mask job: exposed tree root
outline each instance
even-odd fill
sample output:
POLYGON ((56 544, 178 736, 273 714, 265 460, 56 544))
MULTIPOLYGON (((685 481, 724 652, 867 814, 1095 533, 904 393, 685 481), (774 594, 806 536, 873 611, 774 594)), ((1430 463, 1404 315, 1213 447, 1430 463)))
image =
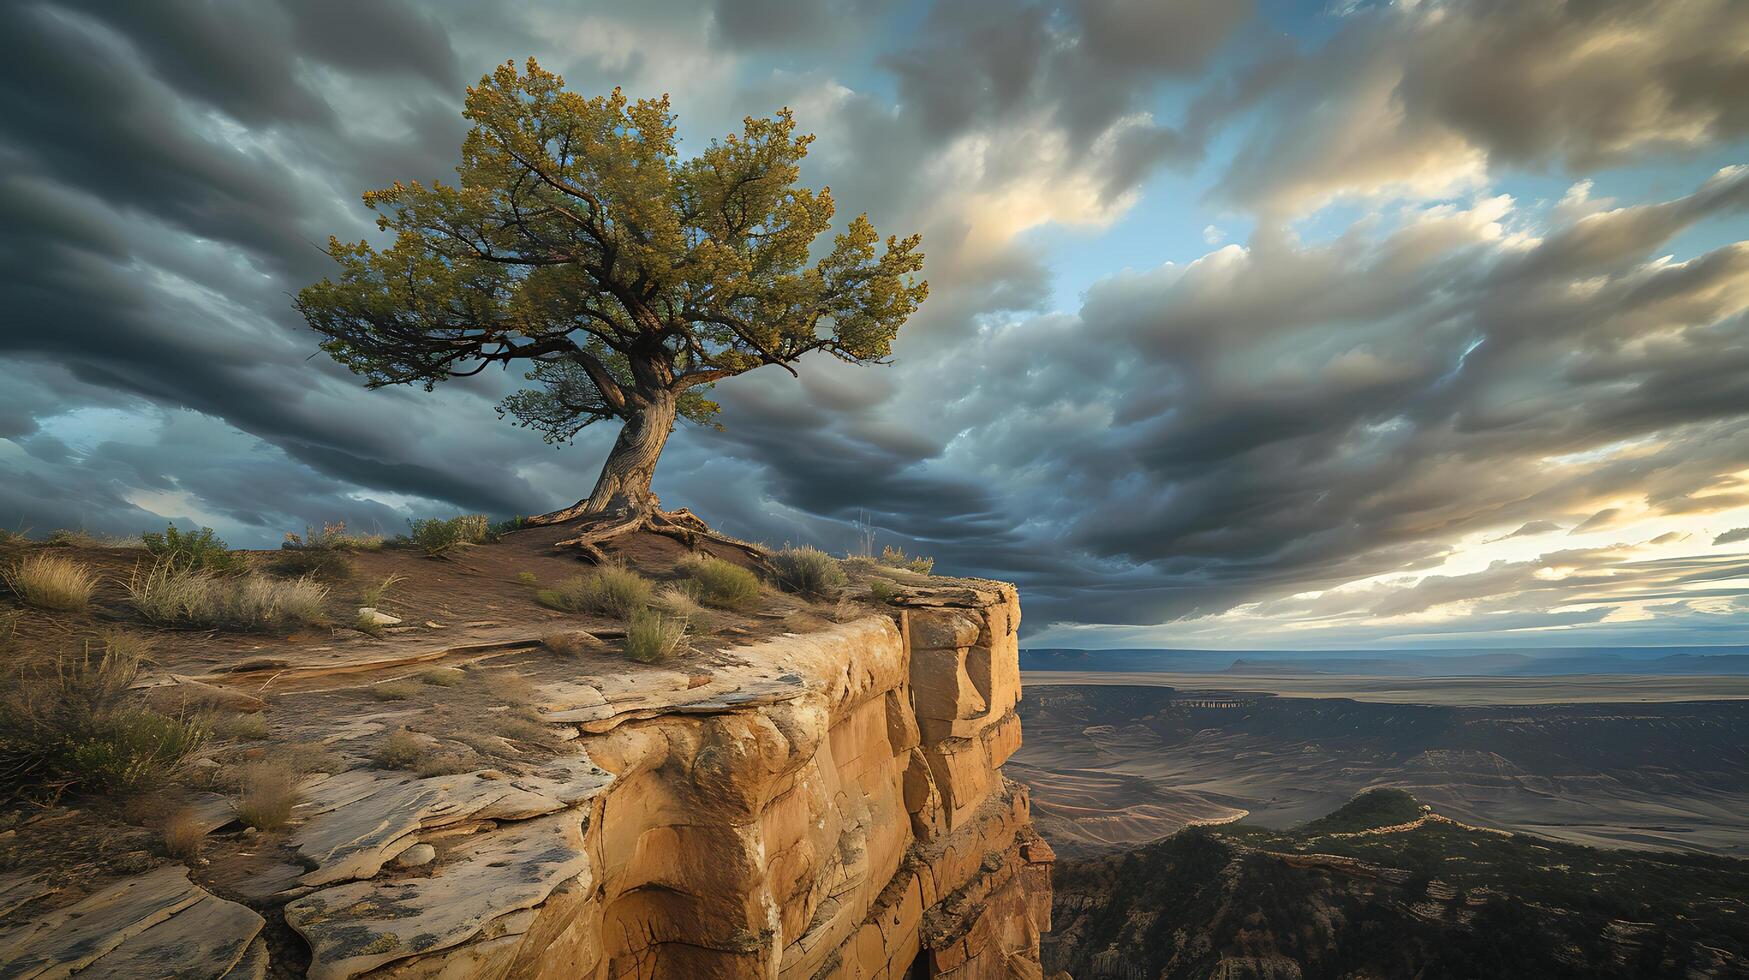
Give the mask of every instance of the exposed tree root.
MULTIPOLYGON (((627 534, 644 531, 669 537, 683 544, 690 550, 700 551, 705 540, 732 548, 744 554, 755 567, 769 576, 775 576, 776 570, 763 550, 755 545, 718 534, 686 507, 671 511, 661 510, 655 497, 651 494, 647 507, 625 507, 614 512, 584 516, 577 535, 557 541, 553 547, 575 549, 593 564, 604 564, 610 560, 600 545, 627 534)), ((553 525, 576 519, 584 501, 570 508, 529 519, 526 523, 533 526, 553 525)))

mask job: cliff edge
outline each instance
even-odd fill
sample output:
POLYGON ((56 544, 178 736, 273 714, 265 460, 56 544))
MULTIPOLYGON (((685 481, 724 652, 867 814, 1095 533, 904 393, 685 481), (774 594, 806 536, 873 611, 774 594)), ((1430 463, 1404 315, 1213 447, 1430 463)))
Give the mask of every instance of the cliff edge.
MULTIPOLYGON (((1040 932, 1049 928, 1051 850, 1032 832, 1027 791, 1001 771, 1019 744, 1018 593, 1005 583, 910 576, 825 619, 769 608, 698 642, 693 656, 648 666, 600 650, 560 659, 540 639, 553 618, 479 609, 480 618, 351 643, 261 645, 255 658, 215 671, 155 675, 149 695, 272 702, 278 736, 242 750, 257 759, 320 745, 329 762, 303 778, 292 820, 277 834, 242 829, 237 801, 221 793, 202 796, 216 846, 188 864, 140 859, 132 872, 69 885, 24 866, 0 877, 0 978, 66 976, 505 978, 610 977, 958 978, 1039 977, 1040 932), (469 765, 398 768, 383 763, 391 737, 442 757, 448 742, 472 744, 469 765), (392 697, 361 711, 357 694, 424 678, 434 704, 392 697), (499 739, 505 750, 485 755, 480 739, 499 739)), ((28 822, 8 835, 49 847, 51 819, 28 822)), ((496 574, 478 555, 459 574, 496 574)))

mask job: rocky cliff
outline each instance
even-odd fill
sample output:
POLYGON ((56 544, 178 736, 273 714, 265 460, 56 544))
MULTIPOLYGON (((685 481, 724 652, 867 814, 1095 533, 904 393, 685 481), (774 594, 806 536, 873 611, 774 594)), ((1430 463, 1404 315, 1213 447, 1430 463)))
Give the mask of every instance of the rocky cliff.
MULTIPOLYGON (((867 614, 725 648, 683 669, 646 668, 600 657, 560 672, 527 671, 521 701, 561 749, 529 764, 425 776, 378 766, 351 766, 307 780, 297 818, 280 846, 296 855, 290 866, 240 863, 240 873, 165 865, 92 888, 76 902, 17 921, 42 894, 41 877, 0 876, 0 977, 183 975, 437 978, 578 977, 1039 977, 1039 933, 1049 927, 1051 850, 1031 831, 1026 788, 1004 777, 1002 766, 1019 745, 1018 596, 1008 584, 958 581, 904 588, 867 614)), ((435 653, 395 652, 396 661, 271 665, 278 688, 320 696, 345 670, 380 671, 392 663, 466 666, 519 644, 493 622, 477 623, 470 638, 451 631, 435 653)), ((360 717, 329 740, 368 736, 395 724, 393 717, 360 717)), ((181 677, 178 684, 222 686, 225 679, 181 677)))

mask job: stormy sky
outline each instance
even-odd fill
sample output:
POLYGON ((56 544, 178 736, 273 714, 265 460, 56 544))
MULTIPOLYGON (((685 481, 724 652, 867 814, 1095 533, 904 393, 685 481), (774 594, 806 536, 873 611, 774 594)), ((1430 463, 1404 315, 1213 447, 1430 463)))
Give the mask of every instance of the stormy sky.
POLYGON ((498 420, 491 406, 521 379, 495 372, 438 389, 369 391, 317 350, 289 297, 329 269, 317 243, 374 234, 358 194, 395 181, 449 176, 459 153, 463 89, 499 62, 535 55, 582 93, 672 94, 686 152, 784 105, 817 137, 803 175, 887 233, 922 233, 931 293, 884 368, 806 361, 799 379, 769 368, 719 386, 725 432, 682 427, 657 472, 656 491, 735 535, 846 550, 862 535, 935 557, 942 570, 1012 579, 1022 585, 1031 644, 1289 647, 1740 643, 1749 620, 1749 140, 1749 3, 1726 0, 1467 0, 1407 2, 734 0, 492 4, 387 0, 19 2, 0 9, 0 524, 129 533, 170 520, 212 526, 237 546, 273 547, 287 531, 331 520, 395 533, 410 515, 539 513, 586 496, 613 432, 600 426, 558 450, 498 420))

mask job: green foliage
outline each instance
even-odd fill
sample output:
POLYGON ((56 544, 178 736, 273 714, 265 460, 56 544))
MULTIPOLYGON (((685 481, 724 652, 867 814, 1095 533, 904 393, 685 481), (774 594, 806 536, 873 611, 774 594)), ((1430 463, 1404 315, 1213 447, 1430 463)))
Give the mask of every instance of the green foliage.
POLYGON ((869 580, 868 584, 870 595, 876 602, 886 603, 898 595, 899 589, 896 584, 886 579, 876 577, 869 580))
POLYGON ((563 611, 593 613, 623 619, 648 606, 653 598, 653 583, 625 566, 607 564, 586 575, 572 577, 551 588, 538 591, 535 598, 543 605, 563 611))
POLYGON ((348 532, 346 522, 325 522, 321 529, 307 526, 304 536, 288 532, 281 549, 297 550, 301 549, 363 551, 380 551, 385 545, 385 538, 379 534, 353 534, 348 532))
POLYGON ((1348 833, 1408 823, 1422 816, 1421 804, 1409 793, 1398 789, 1378 788, 1361 792, 1336 811, 1302 825, 1298 831, 1307 834, 1348 833))
POLYGON ((533 587, 539 585, 539 579, 533 572, 527 571, 521 571, 516 574, 515 581, 522 585, 533 587))
POLYGON ((641 663, 659 663, 667 660, 679 652, 685 642, 688 624, 683 618, 667 615, 645 608, 634 612, 628 621, 625 645, 627 656, 641 663))
POLYGON ((878 562, 888 566, 906 569, 926 576, 932 572, 934 561, 933 557, 917 556, 908 557, 902 548, 889 545, 884 547, 878 562))
POLYGON ((488 530, 488 539, 495 541, 507 534, 524 527, 527 521, 526 517, 519 515, 509 519, 491 524, 488 530))
POLYGON ((857 216, 826 250, 813 245, 831 226, 836 207, 829 191, 796 186, 811 137, 798 134, 790 111, 745 120, 741 133, 712 142, 690 160, 678 154, 674 117, 667 98, 629 101, 620 92, 584 99, 530 58, 523 73, 507 62, 468 91, 464 116, 474 124, 462 147, 458 184, 398 183, 363 197, 395 242, 386 248, 329 241, 337 273, 299 292, 297 306, 329 354, 374 385, 435 383, 495 364, 525 359, 533 386, 504 400, 499 412, 562 442, 595 421, 636 418, 657 398, 676 400, 681 417, 710 424, 718 409, 697 390, 764 364, 787 363, 816 350, 856 363, 887 358, 896 331, 927 295, 918 236, 882 240, 865 216, 857 216))
POLYGON ((31 666, 13 666, 4 680, 5 695, 0 698, 0 790, 8 796, 31 789, 72 785, 92 792, 131 791, 164 779, 210 735, 204 725, 142 709, 131 703, 130 689, 140 675, 143 645, 122 635, 110 635, 78 654, 31 666))
POLYGON ((85 565, 65 557, 33 553, 0 570, 0 578, 23 603, 40 608, 61 611, 76 611, 84 609, 88 604, 97 580, 85 565))
POLYGON ((212 528, 204 527, 192 532, 182 532, 173 524, 168 524, 164 533, 143 532, 140 539, 147 551, 155 558, 172 564, 185 570, 224 573, 242 570, 248 564, 245 555, 231 552, 223 540, 217 537, 212 528))
POLYGON ((454 548, 484 543, 487 539, 489 523, 485 514, 471 514, 448 519, 409 519, 410 537, 413 544, 421 548, 431 555, 440 555, 454 548))
POLYGON ((752 572, 740 566, 713 556, 689 556, 677 565, 679 571, 697 584, 697 599, 709 605, 732 609, 744 607, 758 599, 760 586, 758 577, 752 572))
POLYGON ((371 697, 380 701, 390 701, 407 700, 418 694, 418 688, 411 683, 399 681, 392 681, 372 685, 367 689, 371 697))
POLYGON ((309 577, 287 580, 256 574, 226 577, 189 569, 173 559, 160 559, 148 567, 137 565, 125 587, 136 610, 147 620, 165 626, 213 627, 240 630, 276 629, 326 622, 325 604, 329 589, 309 577))
POLYGON ((845 586, 847 578, 838 560, 825 552, 810 546, 787 548, 772 554, 771 558, 777 570, 779 584, 785 589, 811 599, 829 599, 835 597, 845 586))
POLYGON ((383 601, 390 589, 406 578, 398 573, 392 573, 382 579, 362 588, 360 593, 362 605, 374 608, 383 601))

